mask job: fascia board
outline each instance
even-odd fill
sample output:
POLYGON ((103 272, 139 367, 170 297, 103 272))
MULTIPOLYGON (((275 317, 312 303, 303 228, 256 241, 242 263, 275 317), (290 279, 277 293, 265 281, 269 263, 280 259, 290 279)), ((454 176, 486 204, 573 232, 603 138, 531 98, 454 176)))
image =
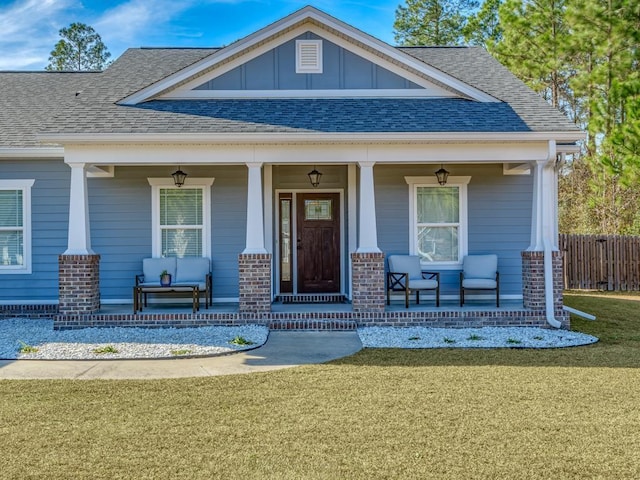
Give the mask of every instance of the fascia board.
MULTIPOLYGON (((27 147, 23 148, 17 147, 2 147, 0 150, 0 158, 8 158, 13 159, 18 158, 22 159, 25 158, 38 159, 42 158, 49 159, 62 159, 64 156, 64 149, 61 147, 27 147)), ((57 143, 56 141, 51 143, 57 143)))
POLYGON ((131 134, 43 134, 38 136, 39 140, 47 143, 87 145, 116 144, 138 144, 143 145, 156 144, 160 145, 169 144, 221 144, 228 145, 233 144, 244 145, 251 144, 350 143, 476 143, 499 142, 536 142, 552 140, 559 142, 574 142, 585 138, 585 133, 578 131, 572 132, 498 132, 494 133, 476 132, 454 132, 442 133, 438 132, 420 133, 311 133, 307 132, 277 133, 183 133, 131 134))
POLYGON ((454 93, 439 88, 423 88, 421 89, 379 89, 371 90, 359 89, 305 90, 217 90, 213 91, 205 90, 176 90, 162 96, 157 100, 169 100, 236 99, 265 99, 284 98, 288 99, 299 98, 315 99, 320 98, 347 98, 351 99, 360 98, 459 98, 454 93))

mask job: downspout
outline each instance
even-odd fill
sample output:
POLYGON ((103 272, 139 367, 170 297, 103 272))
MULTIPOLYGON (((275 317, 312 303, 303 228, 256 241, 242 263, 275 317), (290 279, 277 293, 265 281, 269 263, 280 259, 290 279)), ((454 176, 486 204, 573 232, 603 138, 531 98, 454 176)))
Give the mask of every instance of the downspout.
MULTIPOLYGON (((543 219, 543 230, 542 234, 543 240, 544 261, 543 265, 544 271, 545 299, 546 311, 546 320, 549 325, 558 329, 562 328, 562 323, 555 318, 554 303, 553 268, 552 258, 553 250, 553 245, 550 238, 555 231, 550 222, 557 221, 553 216, 549 208, 543 209, 542 213, 543 219)), ((556 160, 556 145, 555 140, 549 140, 549 146, 547 159, 545 163, 542 167, 540 172, 541 176, 545 167, 556 160)), ((556 173, 553 165, 549 168, 554 168, 554 178, 556 173)), ((553 202, 557 202, 557 198, 554 198, 553 202)))

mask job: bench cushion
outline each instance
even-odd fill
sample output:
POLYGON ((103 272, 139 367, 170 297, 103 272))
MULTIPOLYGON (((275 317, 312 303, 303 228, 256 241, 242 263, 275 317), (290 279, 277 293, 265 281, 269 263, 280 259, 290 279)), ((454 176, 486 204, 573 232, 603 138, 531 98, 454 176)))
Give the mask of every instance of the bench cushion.
POLYGON ((174 277, 174 283, 179 284, 202 284, 201 289, 205 288, 204 283, 208 274, 210 273, 210 262, 208 258, 196 257, 177 258, 176 277, 174 277))
POLYGON ((172 279, 176 279, 176 258, 172 257, 166 258, 147 258, 143 259, 143 266, 144 284, 160 284, 160 274, 165 270, 172 275, 172 279))

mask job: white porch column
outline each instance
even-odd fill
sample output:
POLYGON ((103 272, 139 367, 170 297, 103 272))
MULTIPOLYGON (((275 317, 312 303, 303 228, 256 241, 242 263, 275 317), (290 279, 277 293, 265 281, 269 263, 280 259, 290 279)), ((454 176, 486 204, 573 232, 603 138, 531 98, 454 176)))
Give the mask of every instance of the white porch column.
POLYGON ((374 186, 373 167, 375 162, 359 162, 360 170, 359 213, 359 226, 358 247, 356 252, 361 253, 376 253, 381 252, 377 243, 377 231, 375 205, 375 197, 374 186))
POLYGON ((243 252, 245 254, 266 253, 264 237, 265 236, 263 210, 262 177, 261 173, 262 163, 247 163, 248 171, 247 221, 246 230, 246 247, 243 252))
POLYGON ((563 288, 562 269, 562 254, 558 249, 557 203, 557 176, 555 167, 556 153, 556 142, 550 139, 547 157, 535 162, 531 234, 531 244, 526 252, 522 252, 523 268, 523 304, 525 308, 544 311, 547 323, 555 328, 567 328, 569 317, 563 310, 562 292, 563 288))
POLYGON ((545 247, 545 241, 550 245, 553 251, 558 251, 557 201, 557 184, 555 168, 555 142, 551 143, 549 156, 545 159, 536 161, 533 170, 533 203, 532 210, 531 243, 527 251, 544 251, 545 247))
POLYGON ((94 253, 91 247, 88 202, 88 198, 86 172, 86 163, 70 163, 71 172, 70 191, 69 223, 68 226, 68 247, 64 254, 67 255, 93 255, 94 253))

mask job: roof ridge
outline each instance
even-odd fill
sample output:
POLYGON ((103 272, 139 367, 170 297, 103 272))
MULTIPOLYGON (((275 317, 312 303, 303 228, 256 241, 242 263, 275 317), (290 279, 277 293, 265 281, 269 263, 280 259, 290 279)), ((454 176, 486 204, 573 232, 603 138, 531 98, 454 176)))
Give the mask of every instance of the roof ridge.
POLYGON ((454 45, 450 46, 434 45, 412 45, 408 46, 402 45, 398 45, 393 48, 398 48, 409 49, 418 48, 422 49, 426 48, 431 49, 462 49, 479 48, 483 48, 478 46, 466 45, 454 45))
POLYGON ((130 49, 147 50, 218 50, 225 47, 211 47, 183 46, 143 46, 139 47, 130 47, 130 49))

